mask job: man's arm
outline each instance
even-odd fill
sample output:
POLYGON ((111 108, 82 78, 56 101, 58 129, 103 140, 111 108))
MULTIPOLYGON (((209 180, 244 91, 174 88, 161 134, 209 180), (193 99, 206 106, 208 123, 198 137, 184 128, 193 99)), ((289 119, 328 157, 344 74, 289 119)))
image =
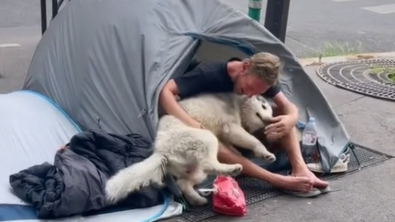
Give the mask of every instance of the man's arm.
POLYGON ((273 101, 277 106, 279 110, 282 115, 286 115, 290 116, 295 123, 297 123, 296 122, 298 118, 298 110, 296 106, 286 98, 286 96, 280 91, 273 97, 273 101))
POLYGON ((159 103, 166 113, 175 116, 186 124, 192 127, 201 128, 201 124, 199 123, 195 120, 181 108, 179 104, 177 103, 176 96, 179 95, 179 88, 176 83, 173 79, 170 79, 164 86, 161 91, 159 98, 159 103))
POLYGON ((272 99, 275 104, 276 104, 279 116, 280 115, 286 115, 296 122, 298 118, 298 110, 296 106, 287 99, 285 95, 281 92, 281 88, 280 85, 276 85, 271 87, 262 95, 264 96, 272 99))
POLYGON ((298 119, 298 110, 296 106, 289 101, 281 91, 278 91, 272 98, 273 102, 278 106, 276 108, 278 112, 276 116, 272 118, 272 123, 265 127, 265 134, 269 140, 275 140, 287 135, 290 131, 295 125, 298 119))

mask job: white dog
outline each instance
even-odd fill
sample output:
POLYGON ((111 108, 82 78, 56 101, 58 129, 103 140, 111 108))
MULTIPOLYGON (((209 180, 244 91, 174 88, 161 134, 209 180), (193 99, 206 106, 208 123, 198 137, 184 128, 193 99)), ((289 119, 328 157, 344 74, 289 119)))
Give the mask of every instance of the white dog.
POLYGON ((178 186, 191 205, 203 205, 207 203, 207 199, 201 196, 195 191, 194 186, 203 182, 208 174, 236 176, 242 171, 242 166, 238 164, 221 164, 217 158, 219 142, 217 138, 221 140, 253 151, 256 157, 260 157, 269 162, 275 161, 275 156, 267 150, 265 146, 257 139, 245 130, 252 132, 265 126, 265 121, 272 117, 272 109, 269 103, 262 97, 248 97, 231 93, 220 93, 218 94, 204 94, 179 101, 179 103, 191 117, 202 123, 206 129, 200 129, 189 127, 174 116, 166 115, 160 118, 157 134, 154 143, 154 152, 149 158, 121 170, 108 181, 105 188, 107 198, 110 202, 114 203, 128 196, 128 194, 152 183, 162 186, 162 180, 166 173, 176 177, 178 186))

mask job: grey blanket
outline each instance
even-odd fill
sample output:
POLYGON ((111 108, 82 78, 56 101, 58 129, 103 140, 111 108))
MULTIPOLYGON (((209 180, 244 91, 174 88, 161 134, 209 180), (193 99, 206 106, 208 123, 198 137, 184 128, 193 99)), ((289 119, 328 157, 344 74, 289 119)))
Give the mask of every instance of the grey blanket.
MULTIPOLYGON (((138 134, 122 135, 115 135, 100 131, 87 131, 75 135, 65 149, 57 152, 55 158, 54 165, 47 163, 36 165, 10 176, 9 181, 17 196, 33 205, 37 212, 38 218, 55 218, 87 213, 94 211, 103 210, 109 206, 104 197, 104 186, 107 180, 119 170, 133 164, 141 161, 151 155, 152 151, 150 147, 150 143, 144 138, 138 134)), ((161 191, 153 187, 148 187, 137 192, 133 193, 118 206, 132 208, 149 207, 163 203, 161 191)))

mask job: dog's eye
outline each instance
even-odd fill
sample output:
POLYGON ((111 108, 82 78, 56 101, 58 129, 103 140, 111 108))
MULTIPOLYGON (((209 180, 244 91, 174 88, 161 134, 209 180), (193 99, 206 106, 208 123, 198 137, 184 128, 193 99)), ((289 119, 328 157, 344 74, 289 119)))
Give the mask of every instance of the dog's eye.
POLYGON ((265 110, 268 108, 263 104, 262 103, 262 108, 265 110))

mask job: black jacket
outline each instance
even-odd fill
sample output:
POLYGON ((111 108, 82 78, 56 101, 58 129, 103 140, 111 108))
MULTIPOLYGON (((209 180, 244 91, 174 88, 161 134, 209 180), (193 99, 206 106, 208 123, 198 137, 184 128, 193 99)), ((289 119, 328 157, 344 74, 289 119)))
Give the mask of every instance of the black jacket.
MULTIPOLYGON (((151 155, 152 151, 150 142, 138 134, 120 135, 109 134, 100 130, 92 130, 79 133, 72 137, 66 149, 58 151, 55 157, 54 165, 47 163, 36 165, 10 176, 10 183, 16 194, 20 198, 32 204, 36 209, 39 218, 55 218, 87 213, 98 210, 102 210, 109 206, 106 202, 104 196, 104 189, 106 181, 119 170, 133 164, 143 160, 151 155)), ((129 195, 128 199, 117 205, 129 208, 149 207, 163 203, 163 197, 160 190, 153 187, 148 187, 129 195)))

